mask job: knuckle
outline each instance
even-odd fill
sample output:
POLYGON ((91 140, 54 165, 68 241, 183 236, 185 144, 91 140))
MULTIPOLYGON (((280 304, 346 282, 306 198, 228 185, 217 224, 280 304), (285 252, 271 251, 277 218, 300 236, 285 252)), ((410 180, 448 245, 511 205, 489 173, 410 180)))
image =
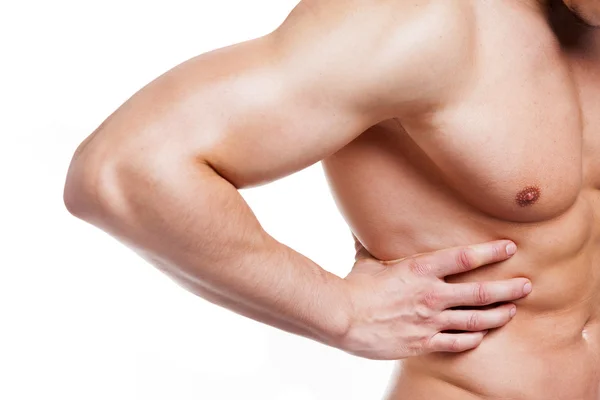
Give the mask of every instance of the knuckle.
POLYGON ((428 334, 429 334, 434 331, 434 332, 438 332, 443 328, 445 327, 444 323, 444 319, 438 314, 434 315, 432 315, 429 319, 425 321, 424 327, 426 328, 428 334))
POLYGON ((470 270, 474 267, 474 263, 472 255, 473 253, 471 249, 467 248, 463 248, 459 250, 459 251, 456 257, 456 263, 459 268, 464 271, 470 270))
POLYGON ((426 309, 436 309, 440 303, 441 301, 438 291, 432 289, 425 292, 422 297, 422 304, 428 308, 426 309))
POLYGON ((418 354, 412 346, 407 345, 403 343, 401 343, 397 346, 398 350, 398 358, 402 359, 405 358, 417 355, 418 354))
POLYGON ((423 337, 421 344, 421 348, 425 351, 429 352, 442 351, 446 346, 448 342, 444 339, 444 335, 438 332, 433 332, 435 333, 430 333, 423 337))
POLYGON ((433 315, 431 308, 426 306, 417 306, 414 311, 415 315, 420 322, 421 323, 425 321, 426 322, 431 320, 433 315))
POLYGON ((479 326, 480 320, 479 316, 476 312, 472 312, 467 321, 466 328, 471 331, 477 330, 478 326, 479 326))
POLYGON ((436 317, 432 320, 433 326, 438 329, 447 329, 453 327, 455 324, 452 318, 449 316, 442 313, 436 317))
POLYGON ((462 343, 459 337, 455 337, 457 338, 452 338, 450 342, 450 346, 449 349, 454 352, 457 352, 461 350, 462 343))
POLYGON ((430 339, 431 335, 426 334, 425 331, 421 331, 405 337, 404 337, 400 345, 402 349, 402 353, 407 357, 418 355, 423 353, 427 351, 430 345, 430 339))
POLYGON ((422 262, 416 259, 411 259, 409 262, 408 267, 410 271, 414 274, 418 276, 424 276, 429 275, 432 271, 432 267, 430 264, 422 262))
POLYGON ((421 352, 434 351, 436 347, 435 340, 435 336, 432 336, 428 337, 424 337, 421 341, 419 345, 420 349, 421 352))
POLYGON ((475 283, 473 286, 473 291, 474 297, 476 304, 483 305, 487 304, 490 300, 490 296, 485 286, 481 283, 475 283))
POLYGON ((494 260, 498 260, 504 257, 504 255, 502 251, 501 250, 500 246, 496 245, 495 244, 492 248, 492 256, 494 260))

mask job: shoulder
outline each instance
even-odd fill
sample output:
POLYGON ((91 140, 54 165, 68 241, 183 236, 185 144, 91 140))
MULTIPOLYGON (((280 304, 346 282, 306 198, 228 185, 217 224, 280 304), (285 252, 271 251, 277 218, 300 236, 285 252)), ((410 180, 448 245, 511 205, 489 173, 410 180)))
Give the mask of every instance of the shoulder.
MULTIPOLYGON (((476 63, 478 37, 474 11, 469 0, 401 0, 395 2, 387 17, 388 29, 390 35, 379 59, 386 64, 381 68, 391 81, 384 83, 395 90, 411 94, 409 98, 400 98, 404 102, 414 100, 414 110, 430 110, 453 100, 474 77, 474 67, 476 63)), ((396 104, 400 109, 403 104, 396 104)))
POLYGON ((434 103, 447 101, 472 75, 469 71, 474 62, 477 39, 472 0, 302 0, 275 33, 281 51, 298 65, 307 65, 318 62, 328 66, 331 80, 354 81, 357 95, 364 99, 377 99, 380 105, 386 105, 397 114, 396 110, 409 104, 413 107, 433 107, 434 103))

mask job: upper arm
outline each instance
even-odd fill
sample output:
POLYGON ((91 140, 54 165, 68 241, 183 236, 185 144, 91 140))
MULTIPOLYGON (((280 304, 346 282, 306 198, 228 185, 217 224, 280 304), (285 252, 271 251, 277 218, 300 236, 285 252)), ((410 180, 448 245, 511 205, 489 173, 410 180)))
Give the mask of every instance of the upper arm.
POLYGON ((283 24, 269 35, 199 56, 180 65, 159 78, 137 93, 110 118, 105 127, 112 135, 121 144, 113 147, 124 154, 143 151, 146 156, 165 166, 175 160, 188 159, 206 163, 238 188, 270 181, 304 168, 337 151, 372 125, 389 117, 428 111, 446 102, 461 85, 469 55, 469 34, 461 0, 303 0, 293 11, 283 24))

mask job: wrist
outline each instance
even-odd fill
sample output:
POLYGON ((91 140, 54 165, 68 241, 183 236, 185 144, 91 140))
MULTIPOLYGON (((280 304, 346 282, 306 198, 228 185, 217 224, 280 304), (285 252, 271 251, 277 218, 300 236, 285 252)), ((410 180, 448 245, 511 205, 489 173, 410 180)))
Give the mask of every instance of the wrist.
POLYGON ((340 348, 350 328, 352 312, 352 306, 348 292, 348 285, 347 281, 333 274, 326 272, 327 279, 322 292, 320 301, 318 303, 320 308, 317 334, 323 343, 333 347, 340 348))

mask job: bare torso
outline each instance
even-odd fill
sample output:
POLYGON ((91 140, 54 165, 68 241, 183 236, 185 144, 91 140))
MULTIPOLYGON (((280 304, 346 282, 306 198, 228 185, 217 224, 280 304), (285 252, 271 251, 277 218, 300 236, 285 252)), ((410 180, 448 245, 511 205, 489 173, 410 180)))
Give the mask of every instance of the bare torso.
MULTIPOLYGON (((600 399, 600 245, 600 156, 600 30, 580 27, 560 0, 548 0, 556 7, 550 16, 538 0, 359 0, 329 1, 303 0, 279 28, 267 36, 192 58, 152 82, 129 99, 82 144, 73 159, 64 191, 68 210, 119 238, 192 292, 243 315, 347 350, 358 349, 340 342, 353 331, 363 356, 403 360, 391 400, 541 399, 596 400, 600 399), (442 353, 428 342, 402 339, 402 327, 421 327, 393 316, 399 301, 415 314, 404 290, 418 285, 434 294, 447 293, 449 286, 436 278, 435 286, 421 279, 402 286, 398 268, 383 276, 356 277, 352 282, 334 276, 264 232, 237 190, 278 179, 322 159, 336 199, 358 241, 378 260, 393 260, 421 253, 507 238, 517 243, 518 253, 506 261, 447 278, 448 282, 467 282, 529 277, 534 291, 517 303, 517 317, 486 335, 459 335, 484 341, 465 352, 442 353), (389 291, 377 301, 380 287, 389 291), (401 352, 406 344, 417 353, 401 352)), ((416 339, 428 339, 417 329, 416 339)), ((585 1, 568 0, 572 7, 585 1)))
MULTIPOLYGON (((514 399, 563 399, 596 400, 600 397, 600 255, 598 214, 600 210, 600 140, 598 108, 600 104, 600 63, 587 48, 597 35, 591 30, 576 41, 565 39, 562 47, 545 14, 536 8, 514 1, 472 1, 472 15, 467 15, 477 50, 473 80, 450 106, 424 120, 385 120, 323 162, 337 201, 356 237, 375 258, 388 260, 444 248, 502 238, 514 240, 520 248, 518 255, 502 264, 454 277, 456 281, 488 280, 524 276, 533 280, 534 293, 516 303, 520 310, 512 323, 490 333, 479 348, 461 354, 435 353, 403 361, 391 398, 400 400, 493 398, 514 399)), ((562 23, 578 28, 568 16, 562 23)))

